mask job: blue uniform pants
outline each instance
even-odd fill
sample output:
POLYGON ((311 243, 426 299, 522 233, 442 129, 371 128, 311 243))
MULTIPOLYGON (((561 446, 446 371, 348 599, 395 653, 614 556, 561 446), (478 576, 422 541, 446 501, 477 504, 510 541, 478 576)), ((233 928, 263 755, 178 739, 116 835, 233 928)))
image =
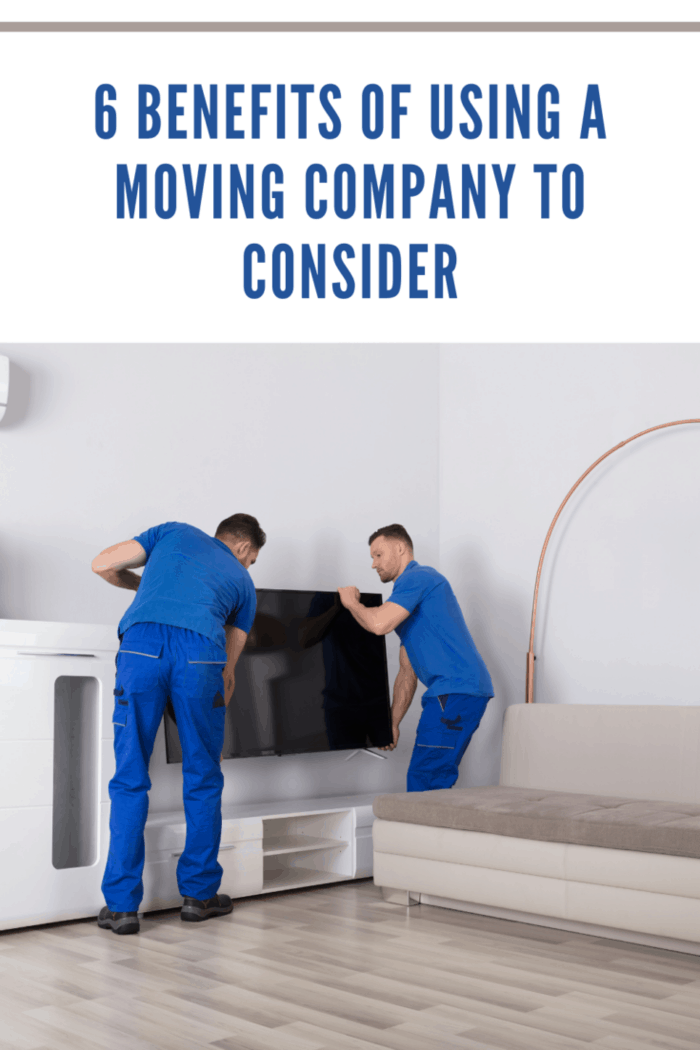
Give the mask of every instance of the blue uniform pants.
POLYGON ((110 847, 101 890, 111 911, 137 911, 143 898, 144 830, 148 811, 149 761, 168 697, 172 699, 183 753, 183 797, 187 828, 185 848, 177 865, 177 880, 181 895, 206 900, 218 892, 223 871, 217 859, 221 833, 221 800, 223 777, 220 766, 225 717, 223 671, 226 661, 226 651, 202 635, 187 629, 154 623, 138 623, 126 630, 118 654, 113 723, 116 772, 109 785, 111 803, 110 824, 110 847))
POLYGON ((487 705, 489 698, 459 694, 446 694, 438 697, 424 696, 422 702, 422 713, 418 724, 416 740, 407 775, 407 792, 451 788, 457 780, 459 764, 474 733, 478 727, 487 705))

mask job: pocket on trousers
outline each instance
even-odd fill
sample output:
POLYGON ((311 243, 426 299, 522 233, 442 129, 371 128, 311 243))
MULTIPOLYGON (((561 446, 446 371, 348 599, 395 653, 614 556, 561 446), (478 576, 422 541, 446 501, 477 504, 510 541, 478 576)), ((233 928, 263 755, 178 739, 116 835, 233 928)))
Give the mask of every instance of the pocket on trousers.
POLYGON ((438 749, 442 751, 452 751, 456 749, 458 741, 458 732, 449 728, 446 722, 442 706, 437 697, 431 697, 424 701, 423 711, 419 723, 416 740, 416 746, 422 749, 438 749))
POLYGON ((204 642, 199 646, 191 646, 187 654, 187 689, 199 697, 205 707, 212 710, 224 706, 223 694, 224 690, 223 679, 223 672, 227 662, 226 651, 215 644, 208 644, 204 642))
POLYGON ((225 712, 223 696, 224 692, 223 672, 227 661, 218 659, 188 659, 185 674, 185 690, 188 695, 199 702, 205 710, 215 712, 219 707, 225 712))
POLYGON ((117 656, 124 655, 138 656, 156 660, 160 658, 162 650, 162 646, 154 646, 134 641, 121 646, 117 653, 117 656))
POLYGON ((186 653, 186 660, 188 665, 199 666, 225 667, 227 660, 227 654, 225 649, 214 642, 202 637, 199 641, 192 641, 188 643, 186 653))
POLYGON ((419 735, 421 736, 416 741, 416 746, 421 748, 432 749, 436 749, 446 751, 454 751, 456 748, 456 743, 444 743, 443 741, 448 738, 441 736, 437 730, 432 733, 419 735))
POLYGON ((112 722, 114 726, 126 727, 128 720, 129 706, 129 702, 117 695, 115 699, 115 705, 112 722))
MULTIPOLYGON (((116 659, 117 675, 115 697, 121 692, 122 697, 146 696, 158 687, 161 672, 163 643, 154 630, 157 625, 151 624, 135 624, 126 631, 122 638, 116 659)), ((118 712, 120 705, 115 705, 115 716, 118 712)), ((124 724, 115 717, 115 724, 124 724)))
POLYGON ((157 636, 157 625, 149 623, 137 623, 128 628, 122 637, 120 647, 117 656, 127 654, 144 658, 150 658, 153 662, 162 656, 162 643, 157 636))
POLYGON ((187 664, 191 665, 219 667, 223 668, 226 664, 227 660, 224 653, 222 659, 222 654, 221 650, 217 649, 211 652, 206 652, 198 653, 192 656, 188 656, 187 664))

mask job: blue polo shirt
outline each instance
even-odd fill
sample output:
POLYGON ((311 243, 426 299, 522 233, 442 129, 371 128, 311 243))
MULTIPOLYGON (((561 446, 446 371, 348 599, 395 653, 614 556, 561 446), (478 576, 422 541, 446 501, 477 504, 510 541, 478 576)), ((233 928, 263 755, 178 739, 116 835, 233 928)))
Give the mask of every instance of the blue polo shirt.
POLYGON ((256 593, 251 576, 223 542, 190 525, 176 522, 170 522, 150 528, 135 538, 146 550, 147 560, 135 598, 118 626, 119 637, 134 623, 151 622, 191 629, 225 648, 225 625, 235 626, 248 633, 253 623, 256 607, 256 593))
POLYGON ((458 602, 447 579, 432 568, 420 565, 413 559, 395 582, 393 592, 388 600, 407 610, 411 614, 396 629, 416 675, 426 687, 426 697, 454 693, 485 697, 493 697, 492 682, 487 669, 471 638, 458 602))

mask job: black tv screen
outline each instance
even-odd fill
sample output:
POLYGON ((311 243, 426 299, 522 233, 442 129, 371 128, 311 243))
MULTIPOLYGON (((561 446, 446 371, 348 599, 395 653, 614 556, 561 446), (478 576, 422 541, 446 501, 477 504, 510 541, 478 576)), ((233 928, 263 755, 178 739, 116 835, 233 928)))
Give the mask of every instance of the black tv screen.
MULTIPOLYGON (((223 758, 233 758, 387 746, 392 740, 385 638, 366 632, 341 604, 336 592, 258 589, 255 621, 236 667, 236 687, 226 713, 223 758)), ((182 762, 182 753, 172 704, 168 703, 165 716, 166 761, 182 762)), ((360 601, 373 608, 382 604, 381 594, 363 594, 360 601)))

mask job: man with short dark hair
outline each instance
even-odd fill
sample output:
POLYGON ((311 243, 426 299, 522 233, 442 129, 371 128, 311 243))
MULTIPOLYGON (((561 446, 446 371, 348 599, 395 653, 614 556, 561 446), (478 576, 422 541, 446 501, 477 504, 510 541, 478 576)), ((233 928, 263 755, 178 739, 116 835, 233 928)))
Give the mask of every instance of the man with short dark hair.
POLYGON ((110 584, 138 592, 120 622, 113 724, 116 771, 110 783, 110 847, 102 888, 106 902, 97 924, 121 935, 139 931, 138 909, 143 897, 144 835, 150 785, 148 767, 156 735, 168 698, 172 702, 183 752, 183 796, 187 827, 186 844, 177 866, 178 887, 183 896, 182 921, 197 921, 232 912, 233 906, 229 896, 218 893, 223 870, 217 860, 221 833, 221 800, 223 777, 220 767, 226 709, 234 690, 236 665, 255 617, 256 592, 248 570, 267 539, 255 517, 239 513, 222 521, 213 537, 190 525, 172 521, 149 529, 134 538, 106 549, 92 563, 93 570, 110 584), (145 565, 141 577, 131 570, 145 565))
POLYGON ((361 626, 377 635, 384 635, 395 629, 401 640, 398 674, 394 686, 392 709, 393 743, 383 750, 394 750, 399 740, 399 725, 410 705, 419 679, 427 689, 422 699, 422 712, 407 777, 407 791, 419 791, 450 787, 457 781, 459 764, 493 694, 491 678, 471 638, 455 595, 446 578, 432 568, 420 565, 414 560, 412 539, 402 525, 393 524, 374 531, 369 540, 372 565, 383 583, 394 581, 392 596, 378 608, 368 608, 361 604, 359 590, 353 586, 339 588, 340 600, 361 626))

